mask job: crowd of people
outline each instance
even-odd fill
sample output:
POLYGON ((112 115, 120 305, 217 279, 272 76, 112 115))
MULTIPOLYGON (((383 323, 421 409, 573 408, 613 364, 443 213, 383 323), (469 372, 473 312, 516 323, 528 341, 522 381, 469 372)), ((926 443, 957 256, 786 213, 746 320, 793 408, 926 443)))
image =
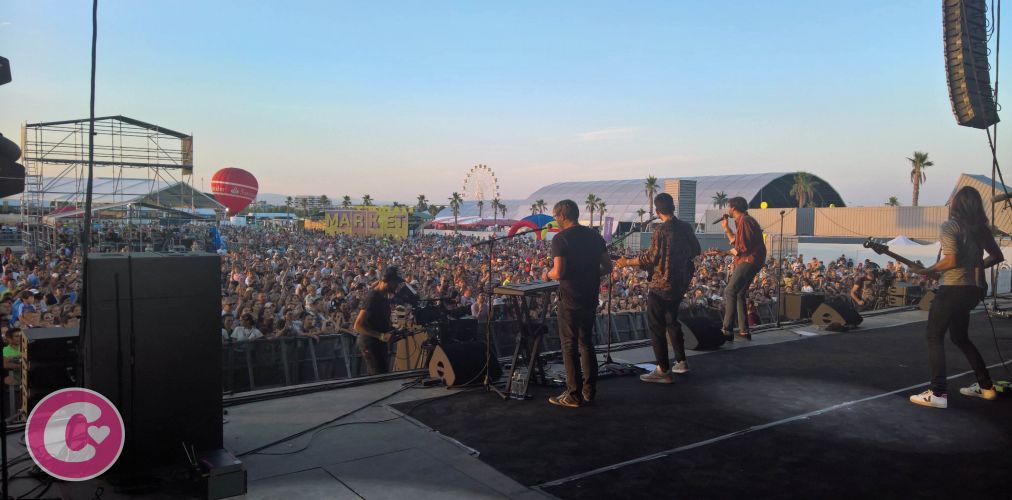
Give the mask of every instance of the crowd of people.
MULTIPOLYGON (((541 281, 551 264, 549 242, 517 237, 492 246, 491 277, 487 245, 474 246, 483 239, 464 235, 426 235, 404 239, 340 236, 276 226, 225 226, 220 229, 222 243, 222 340, 244 341, 259 338, 311 335, 349 330, 365 295, 385 267, 394 264, 419 296, 455 314, 502 318, 511 314, 496 297, 490 307, 483 292, 490 283, 495 286, 541 281)), ((59 248, 40 255, 29 252, 16 256, 9 248, 2 256, 3 274, 0 283, 0 318, 5 338, 17 345, 15 337, 26 326, 75 326, 82 312, 79 303, 81 263, 78 242, 69 231, 58 238, 59 248)), ((875 277, 889 273, 893 279, 930 287, 934 285, 928 278, 912 274, 892 263, 881 269, 868 261, 856 263, 844 256, 828 263, 798 255, 782 261, 782 287, 784 293, 812 292, 858 300, 867 295, 865 288, 882 282, 875 277)), ((181 246, 188 249, 215 250, 213 233, 206 226, 190 225, 167 228, 105 227, 93 232, 93 241, 108 243, 106 251, 125 251, 154 247, 158 250, 181 246)), ((697 258, 696 271, 682 305, 691 315, 718 315, 722 308, 723 291, 733 267, 729 257, 703 255, 697 258)), ((614 269, 611 282, 604 281, 598 312, 639 312, 645 309, 646 272, 633 268, 614 269)), ((761 322, 777 298, 777 261, 771 257, 761 269, 750 291, 750 322, 761 322)))

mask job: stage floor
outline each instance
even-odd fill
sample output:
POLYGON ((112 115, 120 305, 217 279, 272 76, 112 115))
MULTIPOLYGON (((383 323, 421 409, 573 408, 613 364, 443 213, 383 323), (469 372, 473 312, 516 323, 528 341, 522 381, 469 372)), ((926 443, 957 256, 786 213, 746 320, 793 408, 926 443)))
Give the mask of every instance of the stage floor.
MULTIPOLYGON (((430 401, 401 403, 395 406, 435 430, 479 451, 481 460, 519 482, 560 498, 845 498, 1012 498, 1012 398, 992 402, 960 396, 957 389, 975 381, 965 360, 953 344, 947 343, 950 388, 949 409, 940 410, 914 406, 906 398, 924 389, 928 376, 924 322, 815 337, 797 341, 722 350, 689 358, 691 372, 670 385, 646 384, 631 376, 600 381, 597 401, 590 407, 573 409, 550 406, 545 400, 559 389, 535 387, 533 401, 501 401, 484 392, 470 392, 430 401)), ((972 338, 984 356, 994 380, 1011 380, 1012 375, 1000 366, 987 316, 975 314, 971 323, 972 338)), ((1006 358, 1012 357, 1012 321, 995 319, 999 343, 1006 358)))

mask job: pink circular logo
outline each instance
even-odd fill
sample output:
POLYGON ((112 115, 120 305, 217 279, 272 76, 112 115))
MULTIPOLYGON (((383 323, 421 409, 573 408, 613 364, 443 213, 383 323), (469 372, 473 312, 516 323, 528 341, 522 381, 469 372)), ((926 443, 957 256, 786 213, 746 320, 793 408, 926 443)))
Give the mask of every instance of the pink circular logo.
POLYGON ((99 476, 110 468, 120 456, 125 442, 125 426, 122 418, 116 407, 104 396, 92 390, 81 388, 65 388, 49 394, 38 403, 29 416, 26 427, 26 444, 30 455, 39 467, 54 478, 70 481, 84 481, 99 476))

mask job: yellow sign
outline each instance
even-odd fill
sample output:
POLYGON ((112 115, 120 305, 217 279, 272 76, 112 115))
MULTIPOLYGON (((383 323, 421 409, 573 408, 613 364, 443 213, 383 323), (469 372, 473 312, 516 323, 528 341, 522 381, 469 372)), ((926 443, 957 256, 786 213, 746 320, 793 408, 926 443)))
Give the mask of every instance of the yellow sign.
POLYGON ((408 219, 411 208, 404 206, 356 206, 327 211, 324 230, 327 235, 345 234, 367 236, 391 236, 397 238, 406 238, 408 233, 408 219))

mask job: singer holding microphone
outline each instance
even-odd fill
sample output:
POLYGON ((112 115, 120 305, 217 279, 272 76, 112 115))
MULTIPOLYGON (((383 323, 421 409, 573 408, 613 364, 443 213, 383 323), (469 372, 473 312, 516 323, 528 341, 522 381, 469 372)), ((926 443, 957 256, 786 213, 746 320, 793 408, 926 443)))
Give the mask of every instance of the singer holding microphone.
POLYGON ((757 221, 747 213, 747 201, 741 197, 733 197, 728 202, 728 210, 726 215, 715 223, 720 223, 732 247, 729 251, 709 250, 707 255, 733 255, 734 271, 729 279, 724 292, 724 316, 722 328, 725 340, 734 341, 733 329, 737 318, 739 337, 751 340, 748 323, 746 303, 748 290, 757 273, 765 263, 766 251, 761 228, 757 221), (735 231, 730 230, 728 221, 733 218, 735 222, 735 231))

